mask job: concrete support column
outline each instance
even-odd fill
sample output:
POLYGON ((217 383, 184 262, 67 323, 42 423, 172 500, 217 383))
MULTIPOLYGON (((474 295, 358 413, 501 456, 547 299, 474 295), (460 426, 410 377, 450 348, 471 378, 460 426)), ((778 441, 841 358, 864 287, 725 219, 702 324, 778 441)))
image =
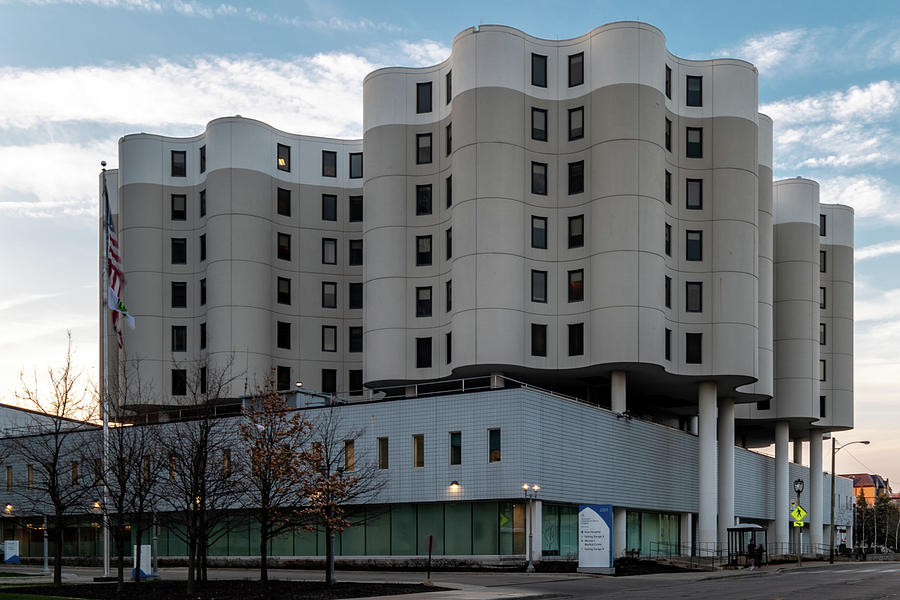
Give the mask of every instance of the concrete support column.
POLYGON ((789 469, 788 450, 789 424, 784 421, 777 421, 775 425, 775 500, 774 504, 775 530, 774 540, 776 547, 773 553, 782 554, 787 552, 787 545, 789 541, 788 528, 788 514, 790 509, 789 486, 789 469))
POLYGON ((803 440, 795 439, 792 443, 793 458, 793 462, 798 465, 803 465, 803 440))
POLYGON ((734 503, 735 499, 734 484, 734 401, 730 398, 723 398, 718 400, 718 528, 718 535, 717 539, 720 548, 727 548, 727 528, 734 526, 734 503))
POLYGON ((613 510, 613 552, 614 558, 618 558, 624 556, 627 549, 627 529, 626 508, 614 507, 613 510))
POLYGON ((810 504, 809 511, 811 552, 815 553, 820 552, 820 547, 823 543, 824 523, 824 504, 823 493, 824 479, 822 467, 823 453, 822 443, 823 443, 821 430, 810 430, 809 448, 810 504))
MULTIPOLYGON (((536 564, 540 563, 542 559, 542 501, 535 499, 533 506, 533 519, 532 523, 533 527, 532 548, 533 563, 536 564)), ((527 546, 526 553, 527 555, 527 546)))
POLYGON ((505 387, 505 382, 504 377, 502 372, 493 372, 490 376, 490 386, 492 389, 496 389, 505 387))
POLYGON ((693 513, 681 513, 680 518, 680 550, 679 554, 683 556, 691 556, 693 528, 692 529, 693 519, 693 513))
POLYGON ((717 536, 718 478, 716 442, 717 432, 717 384, 713 382, 700 382, 698 400, 699 474, 699 509, 697 534, 698 554, 707 556, 714 553, 717 536))
POLYGON ((697 415, 690 418, 689 425, 689 432, 694 435, 698 435, 698 419, 697 415))
POLYGON ((623 371, 614 371, 611 375, 611 410, 616 413, 622 414, 627 410, 626 387, 626 373, 623 371))

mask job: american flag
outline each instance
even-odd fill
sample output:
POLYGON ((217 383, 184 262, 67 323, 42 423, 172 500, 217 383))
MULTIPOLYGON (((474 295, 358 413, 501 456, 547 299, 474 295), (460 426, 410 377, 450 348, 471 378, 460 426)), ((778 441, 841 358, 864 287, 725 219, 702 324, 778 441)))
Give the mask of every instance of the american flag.
MULTIPOLYGON (((108 285, 116 299, 121 298, 121 291, 124 286, 124 280, 115 226, 110 210, 107 182, 105 172, 102 179, 105 208, 105 226, 107 238, 107 264, 109 280, 108 285)), ((124 346, 119 311, 111 307, 113 328, 117 335, 118 345, 120 349, 124 346)))

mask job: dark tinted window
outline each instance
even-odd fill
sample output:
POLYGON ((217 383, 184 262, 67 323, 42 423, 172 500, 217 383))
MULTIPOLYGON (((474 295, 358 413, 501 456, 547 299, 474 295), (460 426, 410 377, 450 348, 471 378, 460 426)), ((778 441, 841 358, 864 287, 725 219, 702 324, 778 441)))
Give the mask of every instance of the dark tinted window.
POLYGON ((548 244, 547 231, 547 217, 542 217, 532 216, 531 223, 531 248, 546 249, 548 244))
POLYGON ((531 354, 534 356, 539 356, 543 357, 547 356, 547 325, 539 324, 531 324, 531 354))
POLYGON ((416 147, 417 145, 416 154, 417 164, 428 164, 432 162, 432 137, 430 133, 425 134, 416 134, 416 147))
POLYGON ((352 369, 348 371, 349 387, 349 391, 350 395, 360 395, 364 392, 363 379, 363 371, 358 369, 352 369))
POLYGON ((692 76, 688 75, 686 78, 686 105, 696 107, 702 106, 702 77, 698 76, 692 76))
POLYGON ((579 270, 568 271, 568 302, 574 302, 583 301, 584 297, 584 271, 580 268, 579 270))
POLYGON ((531 79, 532 85, 539 87, 547 87, 547 56, 533 53, 531 56, 531 79))
POLYGON ((171 248, 172 264, 186 264, 186 238, 171 238, 171 248))
POLYGON ((291 260, 291 235, 279 232, 277 235, 277 258, 283 260, 291 260))
POLYGON ((278 321, 276 330, 277 347, 283 349, 290 349, 291 345, 291 328, 289 322, 278 321))
POLYGON ((579 356, 584 354, 584 325, 580 323, 568 325, 568 350, 569 356, 579 356))
POLYGON ((171 175, 174 177, 182 177, 186 176, 186 151, 173 151, 171 153, 171 175))
POLYGON ((584 80, 584 54, 581 53, 568 56, 568 80, 569 88, 583 84, 584 80))
POLYGON ((568 110, 568 122, 569 136, 568 138, 570 141, 580 139, 584 137, 584 108, 581 107, 568 110))
POLYGON ((174 221, 181 221, 186 220, 186 195, 174 194, 171 197, 171 219, 174 221))
POLYGON ((690 179, 686 179, 686 208, 698 210, 702 208, 702 179, 690 179))
POLYGON ((665 121, 665 130, 664 143, 666 151, 671 151, 671 135, 672 123, 670 119, 666 118, 665 121))
POLYGON ((547 303, 547 271, 537 270, 531 270, 531 298, 532 302, 547 303))
POLYGON ((542 195, 547 195, 547 173, 548 165, 545 163, 531 162, 531 189, 532 193, 542 195))
POLYGON ((584 219, 583 215, 573 216, 568 218, 568 247, 571 248, 584 247, 584 219))
POLYGON ((348 309, 363 309, 363 288, 362 283, 354 282, 348 284, 348 309))
POLYGON ((187 350, 187 327, 185 326, 176 325, 171 327, 171 348, 172 352, 183 352, 187 350))
POLYGON ((291 168, 291 150, 289 146, 281 144, 277 144, 277 169, 283 171, 290 172, 291 168))
POLYGON ((700 364, 702 361, 702 333, 686 333, 686 349, 685 362, 689 364, 700 364))
POLYGON ((322 293, 321 304, 323 308, 337 308, 337 282, 322 282, 322 293))
POLYGON ((291 216, 291 194, 290 190, 282 188, 277 188, 277 211, 279 215, 286 216, 291 216))
POLYGON ((584 161, 577 161, 579 162, 569 163, 568 167, 569 171, 568 184, 568 192, 570 195, 584 193, 584 161))
POLYGON ((432 82, 418 82, 416 88, 417 108, 416 113, 428 113, 432 111, 432 82))
POLYGON ((333 265, 337 263, 336 255, 337 251, 337 240, 332 238, 322 238, 322 264, 329 264, 333 265))
POLYGON ((337 199, 336 195, 328 194, 322 194, 322 220, 327 221, 337 221, 337 211, 336 207, 337 199))
POLYGON ((207 214, 206 194, 206 190, 201 190, 199 193, 199 216, 203 217, 207 214))
POLYGON ((348 263, 351 266, 358 266, 363 264, 363 240, 359 239, 354 240, 349 240, 348 244, 349 248, 348 263))
POLYGON ((416 368, 430 368, 432 365, 432 358, 431 354, 432 338, 428 337, 424 338, 416 338, 416 368))
POLYGON ((353 327, 349 327, 348 336, 348 352, 355 353, 363 352, 363 329, 359 326, 355 326, 353 327))
POLYGON ((547 109, 532 108, 532 126, 531 139, 539 141, 547 141, 548 137, 547 118, 547 109))
POLYGON ((291 389, 290 367, 284 366, 278 366, 276 372, 276 386, 278 390, 283 391, 291 389))
POLYGON ((446 177, 445 181, 445 185, 446 207, 449 208, 452 204, 452 175, 446 177))
POLYGON ((357 196, 349 196, 348 201, 348 218, 349 222, 359 222, 363 221, 363 196, 355 195, 357 196))
POLYGON ((667 98, 671 99, 672 95, 671 91, 672 75, 672 70, 667 64, 665 67, 665 94, 667 98))
POLYGON ((432 264, 432 236, 416 236, 416 266, 427 266, 432 264))
POLYGON ((291 304, 291 280, 287 278, 277 277, 277 303, 289 305, 291 304))
POLYGON ((688 281, 686 285, 685 311, 689 312, 702 312, 702 282, 692 282, 688 281))
POLYGON ((171 392, 173 396, 183 396, 187 394, 187 373, 185 369, 173 369, 171 372, 171 392))
POLYGON ((665 201, 670 204, 672 203, 672 174, 667 170, 665 173, 665 201))
POLYGON ((337 371, 334 369, 322 369, 321 372, 322 388, 322 392, 332 394, 337 393, 337 371))
POLYGON ((702 232, 688 230, 686 233, 686 260, 691 261, 702 261, 702 232))
POLYGON ((431 183, 426 185, 416 185, 416 215, 428 215, 432 214, 432 187, 431 183))
POLYGON ((206 145, 199 147, 199 165, 200 173, 204 173, 206 170, 206 145))
POLYGON ((353 179, 355 178, 363 178, 363 153, 349 153, 349 178, 353 179))
POLYGON ((432 288, 430 287, 416 287, 416 317, 428 317, 432 316, 432 288))
POLYGON ((322 177, 337 177, 337 153, 334 151, 330 151, 322 150, 322 177))
POLYGON ((686 156, 689 158, 702 158, 703 151, 702 128, 687 127, 686 130, 686 156))

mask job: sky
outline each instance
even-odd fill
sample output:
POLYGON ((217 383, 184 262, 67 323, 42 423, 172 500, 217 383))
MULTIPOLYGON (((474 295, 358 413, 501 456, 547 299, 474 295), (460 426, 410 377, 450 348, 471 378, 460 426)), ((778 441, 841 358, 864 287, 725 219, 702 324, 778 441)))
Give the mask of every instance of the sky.
POLYGON ((837 434, 838 443, 867 439, 870 446, 855 445, 838 453, 838 472, 876 472, 900 483, 900 123, 900 2, 770 1, 590 1, 546 0, 423 2, 394 1, 80 0, 0 0, 0 402, 15 402, 22 371, 29 378, 61 360, 70 329, 77 361, 87 379, 98 379, 98 173, 101 159, 116 167, 118 137, 140 131, 177 136, 197 135, 213 118, 240 113, 293 133, 354 138, 362 137, 362 79, 370 70, 387 65, 426 66, 446 59, 453 36, 466 27, 496 23, 517 27, 534 36, 552 39, 572 38, 610 21, 642 20, 662 29, 670 52, 686 58, 738 57, 759 67, 760 110, 775 120, 775 178, 805 176, 821 182, 821 201, 846 203, 856 209, 855 316, 855 430, 837 434))

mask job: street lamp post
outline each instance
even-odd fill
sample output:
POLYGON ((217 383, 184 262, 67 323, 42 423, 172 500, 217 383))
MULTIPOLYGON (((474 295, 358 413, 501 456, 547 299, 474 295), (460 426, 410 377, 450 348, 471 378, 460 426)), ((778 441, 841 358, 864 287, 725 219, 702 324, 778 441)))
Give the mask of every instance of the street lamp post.
MULTIPOLYGON (((797 540, 797 562, 798 566, 802 566, 802 527, 799 528, 795 527, 798 531, 797 540)), ((797 507, 801 507, 800 501, 800 497, 804 487, 804 482, 801 478, 794 481, 793 487, 797 495, 797 507)))
POLYGON ((534 508, 534 501, 537 497, 540 487, 538 484, 531 484, 525 483, 521 486, 528 501, 528 519, 529 523, 528 530, 528 563, 525 571, 532 574, 535 570, 533 563, 533 533, 535 525, 534 508))
POLYGON ((844 444, 838 448, 836 445, 836 439, 832 434, 831 476, 831 490, 830 513, 830 525, 831 529, 830 538, 829 564, 834 564, 835 528, 834 516, 835 492, 835 454, 841 449, 852 444, 857 443, 868 445, 870 442, 866 440, 855 441, 844 444))
POLYGON ((45 574, 49 573, 48 556, 48 539, 47 518, 48 517, 44 516, 43 521, 43 567, 41 573, 45 574))

